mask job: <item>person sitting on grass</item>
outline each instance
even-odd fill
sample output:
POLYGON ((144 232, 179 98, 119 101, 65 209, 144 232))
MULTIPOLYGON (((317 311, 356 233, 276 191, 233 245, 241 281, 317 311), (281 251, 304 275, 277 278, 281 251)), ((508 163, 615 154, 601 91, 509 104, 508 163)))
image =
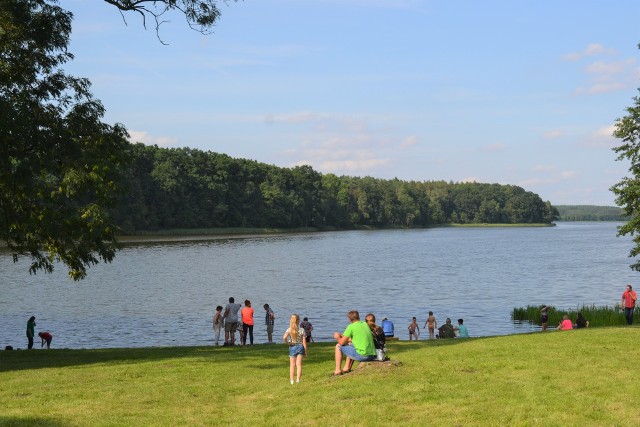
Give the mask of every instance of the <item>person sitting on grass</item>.
POLYGON ((576 323, 575 327, 578 328, 585 328, 589 326, 589 322, 585 319, 581 312, 580 311, 577 315, 576 323))
POLYGON ((468 330, 466 326, 464 326, 462 317, 458 320, 458 326, 454 327, 454 331, 457 331, 458 333, 459 338, 468 338, 469 336, 468 330))
POLYGON ((334 332, 333 336, 337 341, 334 354, 335 358, 335 366, 334 375, 340 375, 344 373, 350 372, 354 360, 361 362, 375 360, 376 354, 373 337, 369 325, 361 321, 357 310, 353 310, 348 313, 350 323, 342 334, 334 332), (344 368, 341 368, 343 358, 346 358, 344 368), (351 339, 351 344, 348 343, 351 339))
POLYGON ((561 331, 567 330, 571 330, 573 329, 573 325, 571 321, 568 316, 567 314, 563 315, 563 319, 559 324, 557 328, 557 330, 563 330, 561 331))
POLYGON ((374 344, 376 351, 376 359, 383 362, 386 358, 386 339, 383 328, 375 324, 375 315, 372 313, 370 313, 365 316, 365 321, 370 328, 371 332, 373 336, 374 344))
POLYGON ((390 338, 394 337, 394 325, 392 321, 385 317, 382 321, 381 326, 382 327, 385 334, 385 337, 390 338))
POLYGON ((455 332, 451 323, 451 319, 447 317, 446 322, 446 323, 439 328, 438 329, 439 333, 438 338, 455 338, 455 332))

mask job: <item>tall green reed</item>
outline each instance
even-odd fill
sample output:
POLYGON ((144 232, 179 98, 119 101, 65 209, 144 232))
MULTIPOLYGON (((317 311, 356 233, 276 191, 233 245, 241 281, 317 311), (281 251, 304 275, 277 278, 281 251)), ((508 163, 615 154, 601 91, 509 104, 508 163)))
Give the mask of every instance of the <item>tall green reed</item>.
MULTIPOLYGON (((624 316, 624 310, 619 306, 610 307, 608 306, 585 305, 574 308, 562 309, 553 306, 549 306, 548 315, 548 325, 551 326, 557 325, 565 314, 575 323, 579 311, 589 322, 589 326, 617 326, 626 324, 626 320, 624 316)), ((528 306, 514 308, 511 315, 513 321, 529 322, 537 325, 541 325, 541 311, 544 305, 536 306, 528 305, 528 306)), ((640 307, 636 307, 633 317, 640 316, 640 307)))

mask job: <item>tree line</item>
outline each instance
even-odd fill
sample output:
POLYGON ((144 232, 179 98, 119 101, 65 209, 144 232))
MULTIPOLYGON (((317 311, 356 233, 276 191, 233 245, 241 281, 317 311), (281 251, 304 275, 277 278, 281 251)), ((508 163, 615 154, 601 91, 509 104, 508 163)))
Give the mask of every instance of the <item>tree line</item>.
POLYGON ((580 205, 579 205, 555 205, 559 213, 559 221, 627 221, 629 217, 625 217, 621 208, 613 206, 580 205))
POLYGON ((467 224, 490 223, 550 223, 558 217, 558 212, 548 201, 544 202, 538 195, 513 185, 427 181, 423 182, 379 179, 371 177, 354 177, 320 173, 307 166, 285 168, 245 159, 236 159, 224 154, 188 148, 163 148, 132 143, 129 154, 130 164, 122 170, 125 188, 117 204, 110 211, 113 221, 126 233, 167 229, 241 227, 301 228, 418 227, 452 223, 467 224))

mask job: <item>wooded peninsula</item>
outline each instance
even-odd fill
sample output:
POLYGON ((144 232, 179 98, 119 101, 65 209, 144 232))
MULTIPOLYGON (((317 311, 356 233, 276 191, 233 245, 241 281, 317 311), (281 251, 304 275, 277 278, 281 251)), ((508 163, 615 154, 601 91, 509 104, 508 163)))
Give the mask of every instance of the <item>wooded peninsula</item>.
POLYGON ((420 182, 322 174, 307 166, 285 168, 250 160, 233 158, 228 155, 188 148, 163 148, 134 143, 131 147, 130 161, 124 172, 124 190, 118 204, 109 213, 125 234, 172 229, 221 228, 226 227, 348 229, 363 227, 398 228, 421 227, 448 224, 550 224, 559 217, 557 209, 534 193, 513 185, 428 181, 420 182))

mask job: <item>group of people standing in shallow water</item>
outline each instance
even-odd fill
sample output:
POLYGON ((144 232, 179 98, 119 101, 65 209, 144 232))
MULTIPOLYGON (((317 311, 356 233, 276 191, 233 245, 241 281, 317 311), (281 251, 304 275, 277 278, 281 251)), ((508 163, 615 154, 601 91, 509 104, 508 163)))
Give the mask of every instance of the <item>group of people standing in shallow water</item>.
MULTIPOLYGON (((453 338, 457 337, 462 338, 469 338, 468 328, 464 325, 464 320, 461 318, 457 320, 457 326, 452 325, 451 319, 447 318, 444 324, 438 328, 436 319, 432 311, 429 311, 428 316, 423 326, 423 330, 427 329, 429 333, 429 339, 440 338, 453 338), (436 328, 438 332, 436 335, 436 328)), ((408 327, 409 335, 409 340, 418 340, 420 335, 420 329, 416 317, 413 317, 411 322, 408 327)))
MULTIPOLYGON (((224 341, 223 346, 234 346, 236 342, 236 332, 239 332, 240 342, 244 347, 249 339, 249 345, 253 347, 254 341, 254 337, 253 333, 254 325, 254 310, 251 303, 248 299, 244 301, 244 308, 240 304, 235 302, 234 298, 230 297, 229 302, 225 307, 217 306, 213 319, 213 327, 215 338, 215 346, 219 345, 220 337, 222 331, 224 328, 224 341)), ((268 343, 273 343, 273 331, 275 315, 268 303, 263 305, 265 313, 265 323, 267 331, 268 343)))

